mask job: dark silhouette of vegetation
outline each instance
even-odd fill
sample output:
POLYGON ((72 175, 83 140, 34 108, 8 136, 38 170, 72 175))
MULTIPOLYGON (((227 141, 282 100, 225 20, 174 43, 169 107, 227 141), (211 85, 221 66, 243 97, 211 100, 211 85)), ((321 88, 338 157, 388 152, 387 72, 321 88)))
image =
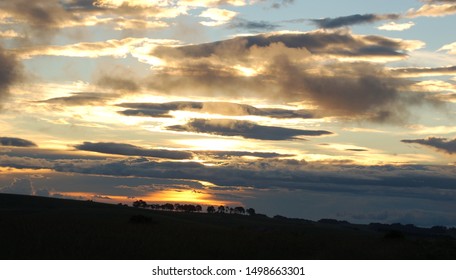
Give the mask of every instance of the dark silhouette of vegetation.
POLYGON ((209 214, 215 213, 215 207, 213 206, 208 206, 207 209, 207 213, 211 213, 209 214))
POLYGON ((243 207, 239 206, 234 208, 234 213, 237 214, 245 214, 245 209, 243 207))
POLYGON ((147 203, 145 201, 141 200, 136 200, 138 201, 133 202, 132 206, 136 208, 144 208, 148 207, 147 203))
MULTIPOLYGON (((161 205, 159 204, 149 204, 142 200, 137 200, 132 203, 133 207, 138 208, 148 208, 154 210, 163 210, 168 211, 187 212, 187 213, 194 212, 202 212, 202 205, 183 204, 175 203, 177 204, 166 203, 161 205)), ((227 214, 225 213, 234 214, 239 214, 243 215, 247 213, 249 216, 258 215, 254 208, 248 208, 246 211, 245 208, 241 206, 233 207, 225 206, 221 205, 216 208, 211 205, 206 207, 206 212, 210 214, 216 213, 221 214, 227 214)), ((117 205, 123 205, 121 202, 117 205)))
POLYGON ((173 203, 173 211, 168 210, 166 204, 154 204, 146 208, 138 207, 144 203, 136 203, 137 207, 120 207, 116 205, 91 202, 39 197, 0 194, 0 259, 176 259, 212 259, 216 260, 239 259, 284 259, 351 259, 456 259, 456 229, 439 226, 432 228, 423 228, 412 225, 390 224, 372 224, 366 225, 346 224, 342 222, 332 223, 318 222, 280 216, 272 218, 260 214, 250 215, 234 215, 236 207, 231 207, 233 215, 229 215, 229 208, 225 205, 225 214, 218 214, 215 206, 207 206, 209 214, 199 214, 197 205, 188 208, 173 203))

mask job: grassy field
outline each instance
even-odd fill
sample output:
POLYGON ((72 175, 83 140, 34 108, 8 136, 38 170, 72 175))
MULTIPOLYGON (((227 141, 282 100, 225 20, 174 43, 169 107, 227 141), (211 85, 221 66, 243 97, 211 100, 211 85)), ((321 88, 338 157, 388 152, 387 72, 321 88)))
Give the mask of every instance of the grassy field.
POLYGON ((336 223, 314 222, 292 219, 273 219, 261 215, 253 216, 218 214, 166 212, 90 202, 4 194, 0 194, 0 259, 7 259, 456 259, 456 239, 446 232, 436 235, 426 231, 416 231, 422 234, 410 234, 397 230, 393 227, 380 230, 366 225, 354 225, 346 223, 336 223))

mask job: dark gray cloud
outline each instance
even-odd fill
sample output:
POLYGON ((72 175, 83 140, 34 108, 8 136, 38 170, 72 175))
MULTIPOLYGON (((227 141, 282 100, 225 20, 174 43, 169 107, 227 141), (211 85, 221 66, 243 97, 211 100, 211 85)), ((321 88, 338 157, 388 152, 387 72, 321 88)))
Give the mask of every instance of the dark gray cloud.
POLYGON ((338 28, 346 26, 354 25, 359 24, 372 23, 377 21, 388 20, 394 20, 400 18, 400 15, 396 14, 379 15, 375 14, 357 14, 353 15, 334 18, 315 19, 311 20, 311 21, 320 28, 329 29, 338 28))
POLYGON ((10 91, 9 91, 11 86, 22 78, 22 66, 16 59, 14 55, 8 52, 0 45, 0 110, 6 97, 9 95, 10 91))
POLYGON ((346 149, 346 151, 361 152, 369 151, 366 149, 358 149, 354 148, 352 149, 346 149))
POLYGON ((271 31, 276 29, 280 27, 280 26, 281 25, 270 22, 264 21, 253 21, 247 20, 240 18, 235 18, 228 23, 228 28, 237 29, 241 29, 253 31, 271 31))
POLYGON ((278 108, 258 108, 250 105, 225 102, 203 102, 181 101, 176 102, 160 103, 124 103, 117 105, 128 109, 120 112, 121 114, 129 116, 143 116, 159 118, 166 118, 173 117, 168 113, 171 111, 190 111, 202 113, 218 114, 228 116, 245 116, 249 115, 260 116, 283 119, 288 118, 311 118, 315 117, 312 112, 304 110, 290 110, 278 108))
POLYGON ((452 154, 456 153, 456 138, 451 140, 452 139, 434 137, 430 137, 426 139, 403 140, 401 141, 404 143, 411 143, 418 144, 434 148, 438 151, 450 154, 452 154))
POLYGON ((106 9, 96 5, 95 6, 96 0, 60 0, 64 9, 68 11, 82 12, 93 11, 102 11, 106 9))
POLYGON ((74 147, 79 150, 89 151, 107 154, 123 155, 128 156, 134 156, 151 157, 171 159, 190 159, 194 156, 192 153, 184 151, 180 151, 161 149, 147 149, 140 147, 134 145, 121 143, 103 142, 96 143, 88 142, 84 142, 83 144, 77 145, 74 147))
POLYGON ((280 0, 276 1, 270 6, 275 9, 279 9, 283 7, 285 7, 289 5, 294 4, 295 0, 280 0))
POLYGON ((106 103, 106 101, 116 96, 111 94, 106 94, 94 92, 77 92, 73 93, 69 96, 52 98, 50 99, 39 101, 37 102, 43 103, 54 104, 58 104, 68 106, 96 105, 102 105, 106 103))
POLYGON ((292 33, 278 34, 265 34, 250 36, 244 36, 226 40, 196 45, 190 45, 176 48, 168 47, 158 47, 153 51, 153 55, 163 58, 209 58, 212 54, 222 58, 233 58, 241 56, 239 59, 243 59, 249 53, 252 48, 266 48, 275 44, 281 44, 290 49, 304 49, 313 54, 340 55, 345 57, 350 56, 379 56, 384 57, 386 48, 390 51, 386 52, 393 56, 405 56, 404 50, 407 46, 406 42, 379 36, 371 35, 367 36, 355 35, 345 32, 340 31, 330 32, 322 32, 316 31, 314 32, 300 33, 296 34, 292 33), (379 54, 371 50, 375 48, 383 49, 379 54))
POLYGON ((210 120, 204 119, 194 119, 183 125, 168 126, 167 129, 175 131, 181 131, 203 133, 226 136, 240 136, 244 138, 264 140, 289 140, 298 139, 297 136, 320 136, 333 134, 331 132, 322 130, 305 130, 259 125, 249 121, 245 121, 224 119, 223 120, 215 119, 210 120))
POLYGON ((213 159, 228 159, 236 157, 244 157, 244 156, 260 158, 277 158, 290 157, 295 155, 289 154, 283 154, 272 152, 259 152, 237 151, 193 151, 193 153, 199 156, 207 156, 213 159))
POLYGON ((23 147, 36 147, 37 145, 31 141, 19 138, 9 137, 0 137, 0 146, 4 146, 23 147))

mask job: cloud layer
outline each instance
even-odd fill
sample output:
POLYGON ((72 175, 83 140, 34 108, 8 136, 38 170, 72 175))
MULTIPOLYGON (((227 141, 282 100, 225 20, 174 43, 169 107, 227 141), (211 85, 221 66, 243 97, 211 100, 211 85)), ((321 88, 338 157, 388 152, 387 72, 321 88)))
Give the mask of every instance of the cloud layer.
POLYGON ((298 136, 323 136, 332 134, 331 132, 322 130, 308 130, 294 129, 279 127, 267 126, 259 125, 249 121, 245 121, 224 119, 214 119, 210 120, 204 119, 194 119, 183 125, 176 125, 167 127, 168 130, 181 131, 211 134, 225 136, 240 136, 244 138, 264 140, 289 140, 298 139, 298 136))
POLYGON ((379 59, 400 59, 405 57, 407 51, 421 47, 422 43, 418 41, 408 41, 376 36, 355 35, 342 31, 331 32, 316 31, 307 33, 287 34, 268 34, 240 37, 228 40, 205 44, 176 47, 157 47, 151 54, 164 62, 161 71, 151 77, 148 84, 149 88, 167 93, 207 96, 228 96, 234 98, 256 97, 267 98, 272 101, 293 102, 305 102, 317 107, 317 113, 326 116, 359 117, 380 121, 393 121, 403 118, 407 111, 406 104, 416 104, 425 100, 418 96, 407 96, 400 94, 401 89, 407 87, 409 81, 394 77, 382 65, 371 63, 379 59))
POLYGON ((262 116, 281 119, 282 118, 310 118, 314 117, 310 111, 302 110, 291 110, 276 108, 258 108, 250 105, 225 102, 204 102, 182 101, 175 101, 177 102, 161 103, 122 103, 117 106, 128 108, 128 109, 120 112, 121 114, 129 116, 142 116, 163 118, 164 117, 172 117, 170 114, 171 111, 188 111, 200 113, 217 114, 227 116, 262 116))
POLYGON ((84 144, 76 145, 75 148, 79 150, 96 152, 100 153, 120 155, 133 156, 151 157, 171 159, 191 159, 193 156, 193 154, 189 152, 161 149, 145 149, 134 145, 122 143, 102 142, 97 143, 87 142, 82 143, 84 144))

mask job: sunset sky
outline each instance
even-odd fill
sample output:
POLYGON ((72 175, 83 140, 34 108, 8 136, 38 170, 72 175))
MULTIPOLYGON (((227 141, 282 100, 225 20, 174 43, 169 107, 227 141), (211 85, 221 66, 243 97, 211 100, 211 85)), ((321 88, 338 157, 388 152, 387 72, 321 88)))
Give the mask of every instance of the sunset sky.
POLYGON ((131 203, 138 199, 160 203, 169 202, 253 207, 260 213, 310 219, 331 218, 358 223, 411 223, 424 226, 439 225, 456 226, 456 33, 456 0, 355 1, 325 0, 315 1, 275 0, 0 0, 0 192, 92 200, 110 203, 131 203))

